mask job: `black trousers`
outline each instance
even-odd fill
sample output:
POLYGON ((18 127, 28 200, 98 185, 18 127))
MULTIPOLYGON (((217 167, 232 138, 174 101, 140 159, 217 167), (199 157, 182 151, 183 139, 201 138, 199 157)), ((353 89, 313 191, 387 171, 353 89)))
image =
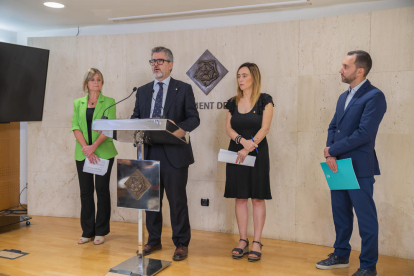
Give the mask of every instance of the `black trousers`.
POLYGON ((81 209, 81 215, 80 219, 83 232, 82 237, 89 238, 96 236, 106 236, 110 231, 110 225, 111 205, 109 184, 110 180, 111 171, 114 161, 114 157, 109 160, 108 170, 106 174, 102 176, 83 172, 84 161, 76 161, 80 187, 81 209), (97 208, 96 221, 95 218, 94 185, 95 187, 97 196, 97 208), (94 184, 94 175, 95 177, 95 186, 94 184))
POLYGON ((183 245, 188 247, 191 237, 191 233, 188 210, 186 188, 188 177, 188 166, 183 168, 174 168, 166 157, 163 145, 155 145, 151 146, 148 146, 147 160, 156 160, 160 161, 160 193, 161 197, 160 212, 146 211, 146 225, 149 235, 148 240, 148 244, 155 245, 161 242, 161 236, 163 220, 161 208, 162 208, 162 201, 165 189, 170 208, 170 217, 173 234, 172 239, 175 246, 183 245))

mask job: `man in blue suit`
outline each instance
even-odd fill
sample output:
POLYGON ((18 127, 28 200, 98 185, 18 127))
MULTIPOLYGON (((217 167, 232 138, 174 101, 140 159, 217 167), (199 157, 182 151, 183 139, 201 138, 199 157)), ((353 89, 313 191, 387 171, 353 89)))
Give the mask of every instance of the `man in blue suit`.
POLYGON ((349 259, 351 248, 349 241, 351 237, 353 228, 353 207, 357 216, 362 245, 360 257, 360 268, 352 276, 377 276, 376 265, 378 258, 378 224, 376 208, 373 198, 373 192, 375 180, 374 175, 380 175, 379 165, 375 151, 375 142, 379 126, 386 111, 386 100, 384 94, 370 83, 366 78, 372 66, 371 56, 365 51, 350 51, 343 61, 340 71, 342 81, 350 85, 348 90, 341 94, 338 100, 335 114, 329 126, 327 142, 324 154, 328 165, 333 172, 338 172, 336 160, 351 158, 360 189, 356 190, 339 190, 331 191, 332 210, 336 233, 335 250, 330 254, 328 259, 318 262, 315 267, 322 269, 344 268, 349 267, 349 259))

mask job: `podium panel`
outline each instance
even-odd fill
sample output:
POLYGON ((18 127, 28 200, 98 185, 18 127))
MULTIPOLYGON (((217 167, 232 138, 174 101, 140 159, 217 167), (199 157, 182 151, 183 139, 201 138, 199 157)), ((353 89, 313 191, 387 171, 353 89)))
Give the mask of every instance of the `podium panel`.
POLYGON ((110 131, 109 136, 120 142, 127 142, 132 144, 137 147, 137 160, 132 159, 117 159, 117 207, 138 209, 138 246, 137 257, 133 257, 111 269, 109 273, 113 273, 125 275, 135 275, 146 276, 154 275, 171 264, 171 262, 145 258, 143 254, 145 246, 144 230, 143 211, 160 211, 160 161, 144 160, 144 144, 175 144, 182 145, 189 144, 190 139, 189 134, 167 119, 134 119, 94 120, 92 126, 92 130, 99 131, 110 131))
POLYGON ((117 207, 130 208, 151 211, 159 211, 160 209, 160 161, 142 160, 117 159, 117 207))
POLYGON ((144 138, 143 143, 148 144, 188 144, 190 139, 189 133, 184 132, 177 126, 168 120, 166 119, 117 119, 109 120, 107 119, 103 120, 99 119, 93 121, 92 130, 99 130, 103 131, 108 130, 116 130, 116 135, 114 135, 114 139, 120 142, 135 143, 135 136, 138 131, 142 132, 144 138))

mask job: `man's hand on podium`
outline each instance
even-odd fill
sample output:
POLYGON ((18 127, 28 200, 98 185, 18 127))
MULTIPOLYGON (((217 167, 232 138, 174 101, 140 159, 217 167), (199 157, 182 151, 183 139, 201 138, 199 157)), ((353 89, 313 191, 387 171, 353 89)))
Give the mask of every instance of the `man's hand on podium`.
POLYGON ((169 119, 167 120, 169 121, 178 127, 178 130, 174 131, 173 134, 174 135, 179 138, 183 138, 186 134, 186 131, 185 131, 177 126, 175 122, 169 119))

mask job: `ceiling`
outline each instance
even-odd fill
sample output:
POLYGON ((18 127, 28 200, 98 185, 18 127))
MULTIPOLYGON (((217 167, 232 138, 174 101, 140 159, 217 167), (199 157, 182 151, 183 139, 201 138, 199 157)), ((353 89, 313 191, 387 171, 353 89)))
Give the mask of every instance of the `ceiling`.
MULTIPOLYGON (((213 9, 252 5, 281 2, 296 2, 294 0, 196 0, 0 0, 0 29, 16 32, 24 32, 67 28, 99 25, 118 24, 108 20, 108 18, 171 13, 209 9, 213 9), (54 1, 64 4, 66 8, 60 9, 54 9, 43 6, 43 2, 54 1)), ((367 0, 363 1, 353 0, 309 0, 312 5, 300 6, 291 6, 283 8, 286 9, 311 8, 350 3, 378 1, 380 0, 367 0)), ((254 10, 245 10, 241 11, 227 12, 225 14, 236 14, 252 12, 254 10)), ((221 15, 224 14, 214 11, 207 13, 208 16, 221 15)), ((167 18, 184 18, 189 17, 189 15, 180 15, 167 18)), ((161 18, 151 18, 144 21, 159 21, 161 18)), ((274 7, 270 10, 276 10, 281 8, 274 7)), ((131 23, 140 21, 134 19, 131 23)), ((207 16, 205 14, 198 16, 207 16)))

